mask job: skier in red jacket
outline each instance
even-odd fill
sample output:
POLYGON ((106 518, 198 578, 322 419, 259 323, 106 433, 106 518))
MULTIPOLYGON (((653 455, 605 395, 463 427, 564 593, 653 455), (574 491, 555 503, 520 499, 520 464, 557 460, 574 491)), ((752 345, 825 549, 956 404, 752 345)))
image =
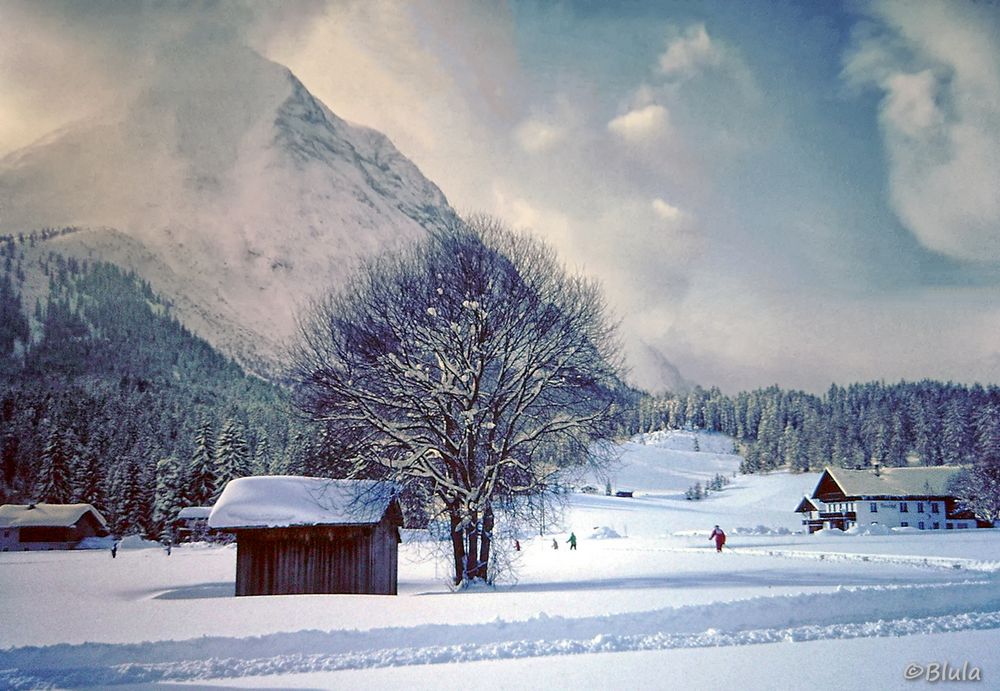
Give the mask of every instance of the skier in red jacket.
POLYGON ((710 540, 715 540, 717 552, 721 552, 726 540, 726 536, 723 530, 716 524, 713 530, 709 537, 710 540))

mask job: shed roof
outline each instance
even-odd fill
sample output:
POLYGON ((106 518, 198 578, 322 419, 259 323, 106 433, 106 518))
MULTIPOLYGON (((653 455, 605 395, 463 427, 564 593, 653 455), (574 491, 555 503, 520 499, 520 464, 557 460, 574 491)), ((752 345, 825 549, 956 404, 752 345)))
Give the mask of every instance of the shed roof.
POLYGON ((229 529, 324 525, 365 525, 379 523, 398 493, 398 487, 393 483, 359 480, 340 480, 294 476, 262 476, 235 479, 229 482, 209 514, 208 525, 212 528, 229 529))
MULTIPOLYGON (((934 466, 936 467, 896 468, 882 468, 877 475, 872 469, 855 470, 827 467, 824 472, 832 478, 847 496, 949 496, 948 483, 963 468, 956 466, 934 466)), ((824 482, 822 476, 816 489, 824 482)))
POLYGON ((177 517, 179 519, 207 519, 213 507, 209 506, 189 506, 183 508, 178 512, 177 517))
POLYGON ((804 496, 794 511, 800 513, 810 511, 817 511, 818 509, 808 496, 804 496))
POLYGON ((72 504, 48 504, 40 503, 32 505, 17 505, 9 504, 0 506, 0 527, 8 528, 37 527, 70 527, 76 524, 87 512, 91 512, 101 525, 106 528, 107 523, 104 517, 91 505, 86 503, 72 504))

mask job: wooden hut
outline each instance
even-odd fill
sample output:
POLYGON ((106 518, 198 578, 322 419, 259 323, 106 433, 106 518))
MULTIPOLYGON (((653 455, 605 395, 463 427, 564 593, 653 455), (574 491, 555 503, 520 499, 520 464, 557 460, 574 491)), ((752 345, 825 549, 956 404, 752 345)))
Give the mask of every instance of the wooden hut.
POLYGON ((282 476, 239 478, 228 483, 208 519, 209 528, 235 533, 237 541, 236 596, 318 593, 396 594, 399 530, 402 524, 402 514, 396 499, 396 487, 388 483, 282 476))
POLYGON ((188 506, 181 508, 173 525, 178 542, 202 541, 208 539, 212 533, 208 527, 208 518, 211 512, 212 506, 188 506))
POLYGON ((106 536, 110 533, 105 519, 92 505, 84 503, 74 504, 51 504, 40 503, 23 505, 0 505, 0 550, 7 551, 75 549, 85 538, 106 536))

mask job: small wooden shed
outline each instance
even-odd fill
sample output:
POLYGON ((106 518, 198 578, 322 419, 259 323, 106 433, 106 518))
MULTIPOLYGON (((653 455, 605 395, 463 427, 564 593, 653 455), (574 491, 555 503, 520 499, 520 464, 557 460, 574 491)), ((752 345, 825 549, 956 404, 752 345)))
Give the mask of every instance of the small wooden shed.
POLYGON ((228 483, 208 519, 209 528, 235 533, 237 542, 236 595, 316 594, 320 593, 397 594, 397 576, 399 529, 402 525, 402 514, 396 498, 398 488, 390 483, 283 476, 262 476, 234 480, 228 483))
POLYGON ((208 518, 211 512, 212 506, 187 506, 180 509, 173 524, 174 529, 178 542, 186 542, 206 540, 210 536, 211 532, 208 527, 208 518))
POLYGON ((0 551, 75 549, 86 538, 107 536, 109 532, 106 520, 92 505, 84 503, 74 504, 50 504, 40 503, 23 505, 0 505, 0 551))

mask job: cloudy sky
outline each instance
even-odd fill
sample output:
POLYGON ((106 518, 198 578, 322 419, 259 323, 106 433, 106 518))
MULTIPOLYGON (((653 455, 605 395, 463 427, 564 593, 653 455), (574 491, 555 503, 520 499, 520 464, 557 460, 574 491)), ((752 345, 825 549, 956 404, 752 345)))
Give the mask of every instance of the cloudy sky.
POLYGON ((163 50, 246 44, 291 68, 312 92, 343 118, 381 130, 439 186, 459 211, 489 211, 549 239, 572 268, 600 277, 628 335, 639 384, 657 384, 646 345, 660 353, 690 380, 732 391, 774 383, 817 391, 851 381, 933 378, 1000 384, 1000 5, 990 0, 942 2, 510 2, 223 2, 133 3, 0 0, 0 155, 25 145, 54 128, 96 112, 142 83, 143 63, 163 50))

